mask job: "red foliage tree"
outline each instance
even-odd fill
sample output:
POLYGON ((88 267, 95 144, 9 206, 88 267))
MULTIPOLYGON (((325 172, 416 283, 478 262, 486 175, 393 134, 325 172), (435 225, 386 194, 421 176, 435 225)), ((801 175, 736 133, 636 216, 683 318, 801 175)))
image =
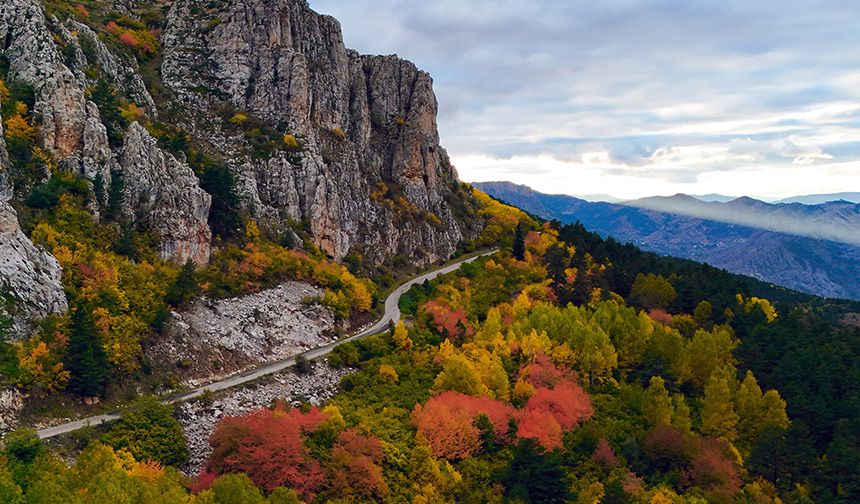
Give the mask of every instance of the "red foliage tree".
POLYGON ((520 410, 516 416, 518 429, 516 434, 520 438, 529 438, 537 440, 547 451, 562 447, 562 427, 554 417, 551 412, 536 408, 520 410))
POLYGON ((555 388, 551 389, 541 387, 536 389, 535 393, 527 402, 524 410, 543 410, 550 413, 564 430, 572 429, 581 421, 591 417, 594 413, 589 396, 578 384, 567 382, 560 382, 555 388))
POLYGON ((578 383, 578 376, 574 371, 562 369, 554 365, 546 355, 536 354, 532 363, 522 370, 521 375, 536 388, 535 393, 531 396, 523 409, 517 413, 518 429, 517 435, 521 438, 533 438, 538 440, 548 450, 561 447, 563 431, 571 429, 594 414, 589 396, 578 383))
POLYGON ((688 435, 673 426, 665 425, 659 425, 650 431, 645 438, 643 447, 645 455, 649 458, 654 465, 662 470, 667 470, 675 466, 684 465, 688 463, 695 449, 688 435))
POLYGON ((216 475, 245 472, 255 484, 268 492, 282 485, 294 489, 307 500, 312 500, 324 481, 324 474, 319 463, 308 456, 304 446, 304 435, 313 432, 327 416, 315 408, 306 414, 294 409, 288 411, 280 404, 274 410, 264 409, 251 412, 241 417, 227 417, 219 423, 209 440, 213 450, 205 466, 206 471, 216 475))
POLYGON ((474 424, 477 417, 481 414, 486 415, 493 427, 494 434, 497 441, 504 442, 508 440, 508 424, 514 413, 513 408, 508 404, 485 397, 468 396, 458 392, 448 391, 429 399, 425 405, 416 405, 412 415, 412 421, 420 433, 427 438, 435 455, 453 460, 464 458, 476 452, 481 446, 480 431, 474 424))
POLYGON ((616 466, 618 462, 617 458, 608 441, 606 438, 601 438, 598 442, 597 446, 592 455, 592 459, 607 468, 611 468, 616 466))
POLYGON ((740 492, 741 482, 736 466, 727 454, 728 448, 724 441, 713 439, 700 439, 698 445, 698 451, 694 457, 684 475, 688 482, 705 490, 725 496, 731 496, 740 492))
POLYGON ((521 376, 525 377, 527 381, 536 387, 554 388, 558 384, 564 381, 574 383, 578 383, 579 378, 576 372, 570 369, 562 369, 553 364, 548 356, 542 353, 538 353, 534 357, 532 362, 521 371, 521 376))
POLYGON ((377 500, 387 496, 388 488, 383 476, 381 464, 384 457, 382 444, 378 438, 359 435, 353 428, 340 433, 331 453, 331 460, 328 467, 330 485, 334 494, 343 497, 356 497, 364 501, 377 500))
POLYGON ((217 480, 217 476, 213 473, 203 470, 199 474, 194 482, 191 486, 192 492, 196 494, 205 490, 209 489, 213 483, 217 480))
POLYGON ((433 323, 440 334, 452 338, 457 338, 465 334, 471 334, 473 330, 470 325, 464 308, 454 310, 435 300, 430 300, 425 305, 425 310, 433 319, 433 323))

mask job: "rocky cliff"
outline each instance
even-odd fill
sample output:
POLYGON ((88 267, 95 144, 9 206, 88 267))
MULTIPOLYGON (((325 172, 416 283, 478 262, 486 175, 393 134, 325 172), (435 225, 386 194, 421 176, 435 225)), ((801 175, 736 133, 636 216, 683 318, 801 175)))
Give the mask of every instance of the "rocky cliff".
POLYGON ((195 111, 195 133, 226 150, 231 167, 240 178, 243 195, 250 213, 276 227, 292 220, 309 222, 313 238, 322 249, 338 260, 356 248, 374 263, 400 252, 421 263, 449 256, 469 231, 455 219, 446 200, 458 178, 441 146, 436 126, 437 105, 429 75, 395 56, 362 56, 344 47, 338 21, 313 12, 303 0, 245 0, 237 1, 181 0, 172 3, 162 41, 164 56, 162 71, 164 84, 189 111, 195 111), (248 145, 224 128, 202 128, 215 122, 210 112, 225 104, 260 117, 300 141, 299 153, 278 153, 264 160, 241 154, 248 145))
POLYGON ((57 260, 41 248, 34 245, 20 230, 16 212, 8 202, 12 195, 12 190, 8 182, 9 161, 3 138, 3 127, 0 123, 0 315, 7 317, 11 320, 13 334, 24 334, 30 327, 32 321, 52 313, 64 312, 67 308, 67 302, 61 284, 61 269, 57 260))
MULTIPOLYGON (((395 56, 363 56, 345 47, 337 20, 313 12, 304 0, 147 0, 112 2, 95 0, 84 5, 65 1, 5 0, 0 7, 0 78, 32 89, 32 115, 37 124, 37 144, 59 168, 87 178, 97 195, 120 188, 122 220, 157 239, 161 256, 179 262, 207 263, 212 247, 211 215, 212 197, 201 188, 199 168, 186 155, 191 151, 173 148, 158 131, 182 131, 195 150, 222 162, 235 178, 243 212, 276 234, 301 226, 320 249, 338 260, 355 251, 371 264, 380 264, 398 255, 422 265, 451 256, 461 241, 477 236, 476 223, 464 223, 462 199, 468 196, 459 188, 456 173, 440 143, 436 125, 437 105, 429 75, 395 56), (109 89, 121 110, 106 110, 104 89, 109 89)), ((3 241, 20 258, 0 269, 2 280, 20 300, 38 296, 41 313, 65 309, 56 261, 32 245, 20 231, 13 208, 3 204, 3 241)), ((32 187, 10 182, 17 167, 0 147, 0 195, 24 200, 32 187)), ((92 202, 91 209, 96 218, 103 218, 106 202, 92 202)), ((52 174, 46 166, 34 184, 44 183, 52 174)))

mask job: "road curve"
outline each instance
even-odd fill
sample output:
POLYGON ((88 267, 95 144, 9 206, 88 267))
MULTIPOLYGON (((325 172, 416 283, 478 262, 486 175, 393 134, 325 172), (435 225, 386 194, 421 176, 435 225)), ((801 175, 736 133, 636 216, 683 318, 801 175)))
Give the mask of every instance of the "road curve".
MULTIPOLYGON (((471 257, 423 274, 408 281, 396 288, 385 300, 384 316, 370 327, 344 339, 274 362, 261 365, 210 384, 164 398, 163 403, 170 404, 195 398, 207 392, 215 392, 238 386, 255 380, 264 376, 279 372, 296 364, 296 360, 299 356, 312 360, 325 356, 338 346, 345 343, 383 332, 388 329, 390 321, 396 323, 400 318, 399 302, 401 297, 414 285, 457 270, 464 264, 471 262, 481 257, 497 253, 496 249, 471 257)), ((71 432, 89 426, 95 426, 119 419, 119 412, 110 412, 42 429, 37 431, 39 438, 44 439, 71 432)))

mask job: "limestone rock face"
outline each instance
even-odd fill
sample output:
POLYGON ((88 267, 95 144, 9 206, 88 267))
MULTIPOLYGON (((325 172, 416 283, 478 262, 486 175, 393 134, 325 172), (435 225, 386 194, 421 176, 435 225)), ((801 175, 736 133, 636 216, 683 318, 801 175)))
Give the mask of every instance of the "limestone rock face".
POLYGON ((362 56, 344 47, 339 22, 313 12, 304 0, 178 0, 172 4, 162 41, 164 53, 162 73, 165 84, 193 111, 214 110, 222 100, 278 125, 301 140, 303 150, 295 155, 277 154, 265 160, 239 156, 243 146, 218 129, 206 131, 214 145, 225 146, 232 154, 231 166, 241 181, 242 193, 249 209, 262 219, 275 224, 291 219, 308 221, 313 238, 322 249, 339 260, 352 250, 358 250, 374 263, 401 253, 420 263, 451 256, 460 241, 475 234, 455 218, 447 200, 458 178, 439 142, 436 121, 437 104, 429 75, 395 56, 362 56))
POLYGON ((123 90, 135 103, 151 114, 157 115, 155 103, 146 87, 140 74, 136 60, 126 55, 118 55, 111 52, 94 31, 89 26, 69 18, 63 25, 63 32, 67 37, 67 41, 76 48, 75 66, 73 70, 80 81, 87 80, 82 69, 88 65, 95 64, 116 88, 123 90))
POLYGON ((154 138, 138 123, 133 122, 126 131, 120 164, 124 187, 124 212, 129 221, 141 223, 158 237, 162 256, 181 263, 191 258, 197 265, 207 264, 210 253, 211 232, 207 220, 211 204, 211 196, 201 189, 193 172, 187 165, 159 148, 154 138))
POLYGON ((10 295, 12 303, 8 306, 0 305, 0 312, 11 317, 13 324, 12 337, 24 337, 31 327, 32 321, 52 313, 65 312, 68 308, 66 298, 61 283, 62 270, 56 259, 40 247, 35 246, 20 230, 16 213, 8 202, 12 195, 7 176, 9 167, 8 156, 3 138, 3 127, 0 120, 0 292, 10 295))
POLYGON ((109 180, 111 160, 106 131, 99 118, 97 107, 86 100, 84 92, 86 85, 67 67, 58 51, 55 36, 61 39, 68 34, 55 19, 47 19, 40 4, 35 0, 5 0, 0 7, 0 40, 5 41, 4 55, 8 58, 10 66, 9 73, 11 78, 33 86, 37 98, 33 111, 40 119, 40 134, 43 146, 66 167, 92 178, 97 173, 101 173, 105 180, 109 180))
MULTIPOLYGON (((119 143, 118 135, 109 141, 105 112, 86 96, 97 79, 105 79, 125 102, 134 102, 149 119, 187 130, 197 143, 221 156, 236 176, 245 211, 271 229, 281 232, 294 222, 304 222, 317 246, 338 260, 355 251, 375 265, 400 254, 419 265, 449 257, 462 241, 477 236, 476 224, 466 224, 456 173, 440 144, 436 124, 437 105, 430 76, 397 56, 362 56, 344 46, 339 22, 311 11, 305 0, 177 0, 170 2, 159 41, 162 61, 158 100, 153 99, 131 52, 107 41, 100 27, 83 18, 60 20, 45 13, 43 0, 3 0, 0 4, 0 53, 8 64, 7 81, 32 85, 39 145, 64 169, 104 183, 101 194, 108 193, 113 175, 123 178, 123 217, 158 238, 161 256, 180 262, 190 259, 201 265, 209 260, 212 235, 208 223, 211 201, 183 156, 165 152, 144 127, 133 121, 119 143), (220 112, 226 105, 257 117, 277 131, 299 139, 259 156, 247 134, 229 125, 220 112)), ((25 334, 32 319, 67 309, 58 262, 24 235, 9 199, 26 197, 27 188, 11 187, 10 166, 0 124, 0 287, 12 293, 16 334, 25 334)), ((133 17, 140 1, 112 0, 112 8, 133 17)), ((98 214, 99 203, 90 202, 93 213, 98 214)))
POLYGON ((35 246, 20 230, 15 212, 7 202, 0 200, 0 288, 9 293, 12 298, 12 306, 7 311, 13 322, 13 336, 20 337, 26 335, 31 326, 32 321, 52 313, 65 312, 68 308, 66 298, 61 283, 62 270, 56 259, 40 247, 35 246))

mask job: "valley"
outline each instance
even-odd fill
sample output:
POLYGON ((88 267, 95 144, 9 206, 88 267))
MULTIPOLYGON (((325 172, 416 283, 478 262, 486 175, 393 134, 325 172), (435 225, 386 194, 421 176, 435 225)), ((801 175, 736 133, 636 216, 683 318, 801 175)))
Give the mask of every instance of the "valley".
POLYGON ((526 187, 505 183, 476 183, 477 187, 500 199, 547 219, 557 219, 565 223, 581 222, 591 230, 623 242, 630 242, 644 249, 662 254, 691 259, 794 289, 826 297, 860 299, 860 285, 856 280, 860 274, 860 248, 853 241, 858 235, 854 229, 860 224, 860 205, 842 202, 823 207, 807 207, 803 205, 773 206, 759 202, 735 200, 731 203, 703 203, 691 197, 653 198, 620 204, 586 201, 563 195, 547 195, 533 191, 526 187), (823 236, 841 239, 836 242, 823 236), (811 237, 809 233, 818 233, 818 237, 811 237), (801 229, 807 230, 802 236, 801 229))

